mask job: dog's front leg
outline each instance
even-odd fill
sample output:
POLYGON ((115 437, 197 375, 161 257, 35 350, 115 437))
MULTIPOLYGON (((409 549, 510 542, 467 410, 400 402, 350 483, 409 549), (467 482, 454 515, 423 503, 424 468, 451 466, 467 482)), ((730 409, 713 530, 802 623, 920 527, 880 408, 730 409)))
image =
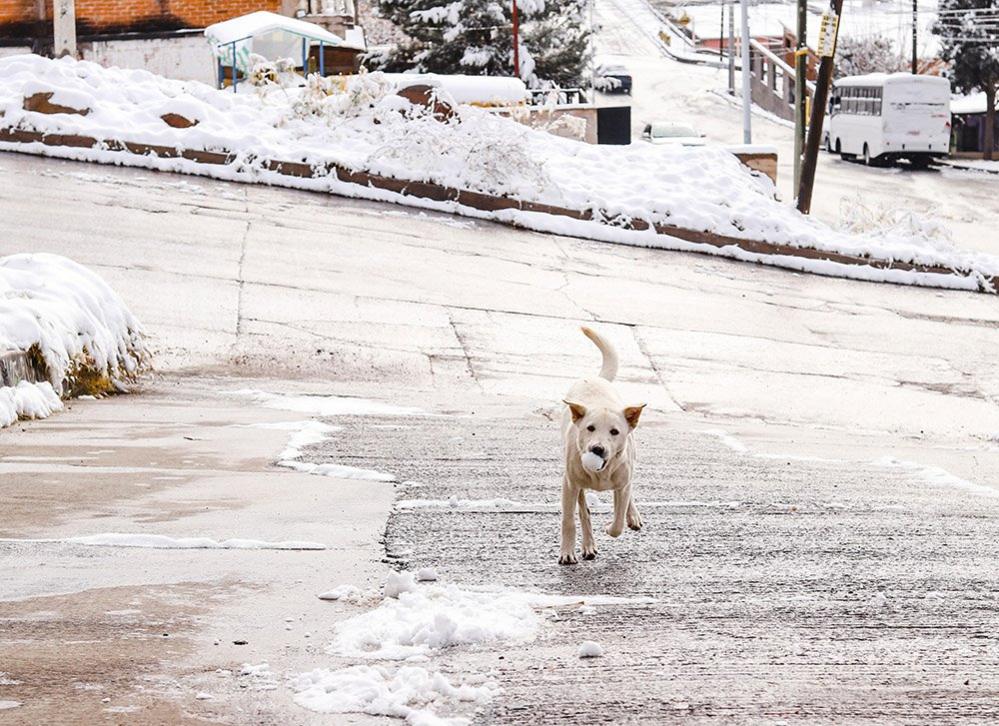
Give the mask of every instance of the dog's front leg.
POLYGON ((633 495, 629 495, 629 500, 627 514, 627 524, 630 529, 637 531, 641 530, 643 525, 643 520, 635 504, 633 495))
POLYGON ((624 528, 626 515, 630 498, 630 487, 619 488, 614 490, 614 509, 612 522, 607 526, 606 531, 608 535, 615 538, 621 535, 624 528))
POLYGON ((582 532, 582 555, 584 560, 592 560, 596 558, 597 550, 593 534, 590 514, 587 503, 585 490, 581 488, 578 491, 578 502, 580 510, 579 514, 582 532))
POLYGON ((561 544, 559 564, 566 565, 577 564, 575 549, 576 532, 575 523, 575 508, 578 494, 576 488, 572 486, 567 476, 563 478, 562 497, 562 513, 561 544))

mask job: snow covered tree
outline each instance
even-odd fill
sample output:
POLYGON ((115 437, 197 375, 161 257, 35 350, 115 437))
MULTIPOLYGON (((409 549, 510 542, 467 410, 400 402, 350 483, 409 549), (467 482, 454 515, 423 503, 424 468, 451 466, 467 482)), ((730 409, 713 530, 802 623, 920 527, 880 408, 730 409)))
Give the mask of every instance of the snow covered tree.
MULTIPOLYGON (((407 71, 503 76, 513 75, 512 0, 376 0, 379 15, 393 22, 406 34, 407 40, 397 44, 386 54, 368 57, 368 66, 388 71, 407 71)), ((590 57, 590 30, 584 0, 520 0, 517 4, 520 27, 519 76, 532 87, 559 86, 580 86, 586 81, 590 57)))
POLYGON ((882 36, 871 37, 841 37, 837 44, 835 72, 837 78, 879 72, 895 72, 903 69, 904 63, 894 48, 892 39, 882 36))
POLYGON ((986 159, 993 159, 995 135, 996 96, 999 85, 999 30, 995 21, 999 18, 999 0, 939 0, 939 17, 931 30, 941 38, 941 58, 950 64, 948 75, 955 90, 964 93, 979 91, 984 92, 986 99, 986 117, 984 150, 986 159))

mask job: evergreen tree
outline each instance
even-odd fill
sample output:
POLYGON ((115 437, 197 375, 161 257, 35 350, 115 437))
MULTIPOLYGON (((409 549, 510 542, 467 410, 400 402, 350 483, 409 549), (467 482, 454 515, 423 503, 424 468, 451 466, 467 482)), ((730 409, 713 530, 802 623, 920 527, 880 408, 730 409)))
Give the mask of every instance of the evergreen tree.
MULTIPOLYGON (((512 0, 376 0, 379 14, 399 27, 408 37, 381 57, 369 56, 368 65, 382 70, 501 76, 513 76, 512 0)), ((520 0, 518 4, 520 77, 531 87, 560 86, 579 86, 586 83, 590 58, 590 30, 584 0, 520 0)))
POLYGON ((999 26, 999 0, 939 0, 939 17, 931 30, 941 38, 941 58, 950 63, 948 74, 954 89, 962 93, 982 91, 986 95, 985 158, 991 160, 993 156, 995 133, 996 97, 999 84, 999 26))

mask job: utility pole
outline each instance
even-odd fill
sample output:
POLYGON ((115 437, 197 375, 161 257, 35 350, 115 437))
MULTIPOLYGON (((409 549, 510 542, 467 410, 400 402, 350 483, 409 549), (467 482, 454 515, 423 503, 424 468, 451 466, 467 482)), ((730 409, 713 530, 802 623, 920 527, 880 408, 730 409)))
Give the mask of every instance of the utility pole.
POLYGON ((512 22, 513 44, 513 54, 514 76, 520 78, 519 49, 519 28, 517 0, 512 0, 512 22))
POLYGON ((53 7, 53 21, 54 35, 53 56, 57 58, 67 55, 76 57, 77 53, 76 36, 75 0, 54 0, 53 7))
POLYGON ((832 78, 839 20, 842 10, 843 0, 831 0, 831 15, 827 12, 823 17, 820 31, 817 51, 821 58, 815 92, 812 103, 810 120, 797 198, 797 209, 804 214, 809 214, 825 111, 828 101, 830 83, 832 78))
POLYGON ((734 6, 733 1, 729 0, 728 4, 729 10, 728 55, 728 87, 730 96, 734 96, 735 92, 735 50, 734 11, 734 6))
POLYGON ((720 21, 719 43, 718 52, 719 58, 721 58, 723 54, 723 50, 725 33, 724 30, 725 6, 724 1, 719 8, 721 8, 720 21))
POLYGON ((748 9, 748 0, 740 0, 741 8, 741 55, 742 69, 741 74, 743 117, 743 144, 752 144, 751 117, 751 75, 750 59, 748 9))
POLYGON ((802 153, 803 155, 806 120, 807 76, 808 57, 807 52, 807 0, 797 0, 797 40, 794 58, 795 62, 795 107, 794 112, 795 122, 793 176, 795 189, 800 184, 802 153))
POLYGON ((912 46, 911 73, 914 75, 918 74, 918 56, 917 45, 918 25, 917 21, 918 5, 918 0, 912 0, 912 46))

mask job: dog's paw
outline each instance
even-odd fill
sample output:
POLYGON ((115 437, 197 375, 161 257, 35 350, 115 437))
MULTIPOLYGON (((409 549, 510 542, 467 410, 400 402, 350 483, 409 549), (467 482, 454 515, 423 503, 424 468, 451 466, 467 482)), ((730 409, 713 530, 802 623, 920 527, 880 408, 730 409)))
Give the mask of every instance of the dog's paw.
POLYGON ((636 531, 640 531, 643 526, 643 521, 640 515, 637 515, 633 517, 629 516, 627 520, 628 527, 632 530, 636 531))
POLYGON ((582 552, 582 558, 585 560, 593 560, 596 558, 598 551, 595 546, 588 548, 584 546, 582 552))
POLYGON ((559 565, 574 565, 578 563, 575 553, 572 552, 568 553, 562 553, 559 558, 559 565))
POLYGON ((607 526, 605 530, 608 535, 613 538, 617 538, 622 534, 623 528, 615 526, 613 523, 607 526))

